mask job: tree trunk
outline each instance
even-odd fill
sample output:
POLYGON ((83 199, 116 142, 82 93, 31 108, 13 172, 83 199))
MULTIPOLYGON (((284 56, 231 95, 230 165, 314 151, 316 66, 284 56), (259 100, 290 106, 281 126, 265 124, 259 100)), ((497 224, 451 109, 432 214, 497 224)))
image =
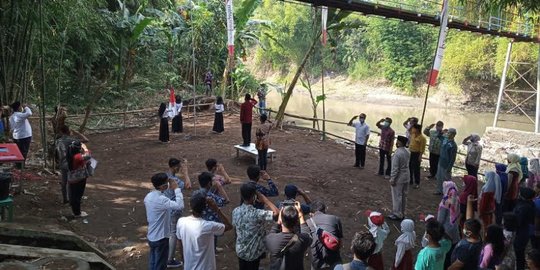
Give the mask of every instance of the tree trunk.
POLYGON ((319 41, 320 35, 319 33, 314 39, 302 62, 298 67, 296 72, 291 82, 290 86, 289 86, 280 106, 278 112, 276 116, 276 126, 281 126, 283 119, 285 110, 291 95, 300 76, 307 62, 307 61, 314 51, 316 45, 319 41))
MULTIPOLYGON (((89 102, 85 108, 85 115, 83 121, 80 126, 78 131, 81 133, 84 133, 88 120, 93 109, 98 100, 104 95, 106 87, 105 88, 106 82, 97 87, 93 95, 93 97, 89 102)), ((87 87, 91 89, 91 86, 87 87)), ((91 82, 88 83, 91 84, 91 82)))

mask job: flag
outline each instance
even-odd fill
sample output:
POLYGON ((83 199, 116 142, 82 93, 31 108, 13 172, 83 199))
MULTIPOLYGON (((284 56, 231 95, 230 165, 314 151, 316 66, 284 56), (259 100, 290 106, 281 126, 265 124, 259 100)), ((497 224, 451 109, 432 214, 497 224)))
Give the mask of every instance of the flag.
POLYGON ((233 9, 233 5, 232 0, 225 0, 226 2, 226 7, 227 31, 227 36, 228 38, 227 43, 229 56, 233 56, 234 54, 234 45, 235 29, 234 24, 233 9))
POLYGON ((176 99, 175 95, 174 88, 171 86, 169 90, 170 94, 169 99, 169 104, 168 108, 169 112, 169 116, 172 118, 176 116, 177 115, 176 106, 176 99))
POLYGON ((444 52, 445 48, 445 41, 448 31, 447 27, 448 17, 448 0, 444 0, 442 9, 441 14, 441 19, 440 23, 441 27, 437 46, 437 50, 436 55, 434 61, 433 68, 430 72, 428 80, 428 84, 432 86, 436 86, 437 79, 442 62, 444 52))
POLYGON ((321 13, 322 19, 321 17, 322 27, 322 43, 325 47, 327 40, 327 23, 328 11, 328 7, 326 6, 322 6, 321 9, 321 13))

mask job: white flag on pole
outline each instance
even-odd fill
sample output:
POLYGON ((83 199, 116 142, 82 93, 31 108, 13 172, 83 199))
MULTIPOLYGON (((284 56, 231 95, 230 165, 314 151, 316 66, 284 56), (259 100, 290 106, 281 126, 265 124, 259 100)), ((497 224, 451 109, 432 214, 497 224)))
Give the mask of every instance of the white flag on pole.
POLYGON ((227 40, 228 52, 230 56, 234 55, 234 47, 235 29, 234 25, 233 8, 233 4, 232 0, 225 0, 226 2, 226 10, 227 28, 227 32, 228 38, 227 40))
POLYGON ((436 55, 434 62, 433 68, 430 72, 428 80, 428 84, 432 86, 436 86, 437 79, 442 62, 444 52, 445 48, 445 41, 448 31, 447 27, 448 19, 448 8, 449 10, 448 4, 449 0, 444 0, 442 9, 441 14, 441 18, 440 24, 441 26, 436 55))

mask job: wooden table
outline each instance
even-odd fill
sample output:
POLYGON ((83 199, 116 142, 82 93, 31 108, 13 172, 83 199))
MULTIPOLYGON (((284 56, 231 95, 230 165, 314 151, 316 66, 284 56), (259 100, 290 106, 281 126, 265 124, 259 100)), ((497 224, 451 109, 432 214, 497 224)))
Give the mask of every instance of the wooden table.
MULTIPOLYGON (((256 148, 254 143, 251 143, 250 146, 248 146, 246 147, 239 144, 234 146, 234 147, 236 151, 236 156, 238 159, 239 155, 240 151, 241 151, 250 155, 254 156, 256 164, 258 164, 258 151, 256 148)), ((267 154, 271 161, 273 161, 274 157, 274 153, 276 153, 276 150, 269 148, 267 154)))

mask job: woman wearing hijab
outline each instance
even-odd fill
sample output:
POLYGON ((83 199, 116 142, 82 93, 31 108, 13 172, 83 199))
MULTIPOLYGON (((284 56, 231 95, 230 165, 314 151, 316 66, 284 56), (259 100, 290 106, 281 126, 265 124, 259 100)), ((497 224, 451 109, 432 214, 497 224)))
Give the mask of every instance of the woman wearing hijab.
POLYGON ((527 183, 526 181, 527 187, 534 189, 536 187, 537 183, 540 183, 540 163, 538 158, 531 158, 529 162, 528 174, 527 183))
POLYGON ((484 232, 486 232, 486 228, 490 225, 494 223, 494 216, 496 208, 496 203, 500 204, 502 197, 502 192, 500 180, 499 176, 493 171, 488 171, 485 175, 486 182, 483 186, 481 190, 480 199, 478 209, 480 219, 482 220, 484 232))
POLYGON ((496 223, 500 225, 502 225, 503 216, 504 200, 505 197, 508 189, 508 174, 506 173, 507 167, 506 165, 501 163, 496 163, 495 166, 496 172, 500 179, 501 187, 501 193, 502 199, 500 204, 496 204, 496 210, 495 215, 496 223))
POLYGON ((213 131, 220 134, 224 131, 224 125, 223 114, 224 110, 223 99, 220 95, 216 98, 215 109, 215 116, 213 128, 213 131))
MULTIPOLYGON (((478 182, 476 177, 468 175, 463 176, 464 188, 463 190, 460 194, 459 198, 461 217, 461 219, 460 224, 462 228, 466 219, 467 199, 469 195, 472 195, 473 200, 478 198, 478 189, 477 191, 478 182)), ((477 208, 476 199, 473 204, 473 212, 477 211, 477 208)))
POLYGON ((401 231, 403 233, 399 236, 395 242, 397 249, 394 265, 392 269, 397 270, 413 270, 413 263, 412 250, 415 246, 416 234, 414 230, 414 221, 410 219, 406 219, 401 222, 401 231))
POLYGON ((443 227, 445 232, 451 242, 451 246, 450 250, 447 254, 447 258, 445 260, 445 270, 450 264, 450 256, 455 245, 459 242, 460 238, 458 222, 459 220, 460 214, 458 198, 458 192, 456 184, 452 181, 444 181, 443 184, 443 189, 444 195, 439 205, 437 216, 437 220, 443 227))
POLYGON ((158 116, 160 119, 159 136, 159 140, 164 143, 170 142, 169 141, 169 129, 168 125, 169 111, 165 103, 161 103, 158 112, 158 116))
POLYGON ((482 146, 480 143, 480 136, 476 134, 472 134, 463 140, 463 145, 467 145, 467 149, 466 164, 467 174, 473 176, 477 178, 479 166, 481 158, 482 152, 482 146))
POLYGON ((518 197, 520 180, 523 176, 522 169, 520 163, 520 158, 517 154, 509 153, 507 157, 508 164, 506 172, 508 175, 508 190, 504 199, 504 206, 503 208, 504 212, 512 212, 515 206, 518 197))
POLYGON ((528 166, 529 162, 527 157, 521 157, 520 159, 520 163, 522 171, 522 177, 520 180, 520 182, 522 182, 529 178, 529 173, 528 166))
POLYGON ((176 104, 174 110, 176 111, 174 116, 172 120, 172 132, 175 133, 181 133, 183 132, 183 128, 182 109, 183 105, 181 96, 176 94, 175 98, 176 104))

